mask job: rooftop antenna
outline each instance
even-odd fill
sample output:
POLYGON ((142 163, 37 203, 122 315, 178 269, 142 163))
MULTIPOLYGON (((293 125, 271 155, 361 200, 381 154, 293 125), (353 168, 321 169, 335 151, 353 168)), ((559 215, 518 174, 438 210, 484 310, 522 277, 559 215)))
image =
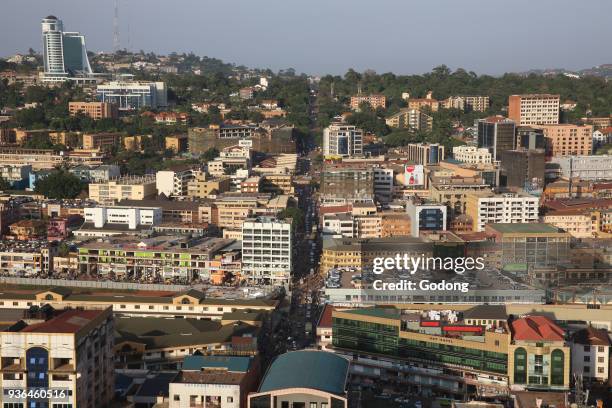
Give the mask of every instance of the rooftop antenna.
POLYGON ((114 7, 114 17, 113 22, 114 26, 113 41, 113 49, 115 53, 119 50, 120 46, 119 27, 119 0, 115 0, 114 7))

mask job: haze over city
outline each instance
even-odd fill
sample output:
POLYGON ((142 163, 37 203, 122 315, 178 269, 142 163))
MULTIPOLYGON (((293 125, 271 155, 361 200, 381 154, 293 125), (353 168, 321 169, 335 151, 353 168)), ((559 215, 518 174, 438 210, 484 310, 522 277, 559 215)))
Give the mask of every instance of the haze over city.
MULTIPOLYGON (((608 18, 612 11, 612 2, 596 0, 587 3, 568 0, 517 0, 510 5, 496 1, 470 0, 460 2, 444 0, 421 2, 346 0, 329 1, 317 0, 305 2, 299 8, 295 2, 234 0, 220 2, 141 0, 120 0, 120 34, 121 48, 166 54, 173 52, 190 52, 252 67, 283 69, 291 67, 310 74, 343 73, 350 67, 358 70, 373 69, 379 72, 412 73, 426 72, 443 63, 454 69, 460 67, 480 73, 497 74, 547 68, 583 69, 612 61, 609 43, 612 33, 608 18), (586 9, 598 10, 585 18, 578 18, 586 9)), ((41 51, 39 22, 46 15, 53 14, 63 19, 67 31, 79 31, 86 36, 88 49, 95 52, 112 50, 114 1, 46 0, 4 0, 0 17, 0 34, 12 40, 0 42, 0 55, 5 56, 33 49, 41 51)))

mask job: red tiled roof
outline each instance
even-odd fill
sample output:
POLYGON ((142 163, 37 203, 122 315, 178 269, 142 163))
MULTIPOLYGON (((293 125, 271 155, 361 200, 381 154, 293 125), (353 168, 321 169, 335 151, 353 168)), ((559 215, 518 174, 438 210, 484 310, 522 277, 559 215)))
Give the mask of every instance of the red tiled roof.
POLYGON ((332 313, 334 309, 332 305, 328 304, 327 303, 321 314, 317 327, 327 328, 331 328, 332 326, 332 313))
POLYGON ((592 328, 594 327, 589 327, 579 331, 574 334, 573 339, 574 343, 586 345, 606 346, 610 346, 611 342, 606 330, 601 329, 599 330, 592 328))
POLYGON ((21 332, 50 333, 76 333, 93 320, 106 311, 104 310, 66 310, 57 316, 44 322, 30 325, 22 329, 21 332))
POLYGON ((352 205, 344 205, 340 206, 334 206, 320 207, 319 209, 319 213, 320 215, 337 213, 350 212, 352 211, 352 205))
POLYGON ((517 340, 538 341, 560 341, 564 340, 564 331, 547 317, 541 316, 528 316, 512 322, 513 339, 517 340))

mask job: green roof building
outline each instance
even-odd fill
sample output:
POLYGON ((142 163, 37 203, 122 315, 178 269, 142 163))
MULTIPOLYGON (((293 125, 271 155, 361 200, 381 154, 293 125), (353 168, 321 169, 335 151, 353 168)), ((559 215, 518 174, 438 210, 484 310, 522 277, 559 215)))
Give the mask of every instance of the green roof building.
POLYGON ((268 369, 263 379, 258 393, 249 395, 248 408, 282 408, 286 407, 325 408, 347 408, 346 386, 349 368, 349 362, 344 358, 329 352, 304 350, 286 353, 277 357, 268 369))

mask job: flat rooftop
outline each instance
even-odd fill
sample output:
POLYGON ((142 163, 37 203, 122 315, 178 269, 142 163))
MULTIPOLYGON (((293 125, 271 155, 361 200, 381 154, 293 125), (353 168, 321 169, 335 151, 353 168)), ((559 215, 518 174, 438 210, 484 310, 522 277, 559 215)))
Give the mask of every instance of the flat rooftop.
POLYGON ((490 228, 501 233, 525 233, 529 234, 548 233, 561 233, 560 229, 557 228, 549 224, 541 223, 498 223, 494 224, 489 224, 490 228))

